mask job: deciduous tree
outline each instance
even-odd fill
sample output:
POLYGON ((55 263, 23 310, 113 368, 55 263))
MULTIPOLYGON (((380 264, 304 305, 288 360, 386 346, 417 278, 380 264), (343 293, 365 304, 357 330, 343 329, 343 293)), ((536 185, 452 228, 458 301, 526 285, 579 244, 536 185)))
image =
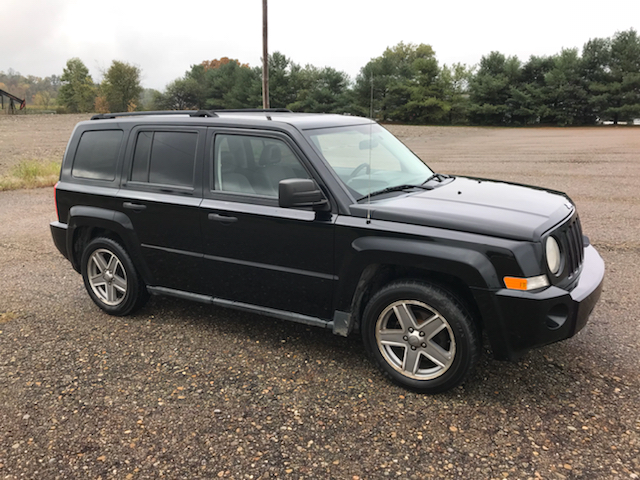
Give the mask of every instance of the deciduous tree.
POLYGON ((123 112, 135 110, 139 103, 139 97, 143 90, 140 83, 141 70, 136 66, 127 63, 114 60, 108 70, 104 75, 103 83, 100 86, 101 92, 108 104, 111 112, 123 112))

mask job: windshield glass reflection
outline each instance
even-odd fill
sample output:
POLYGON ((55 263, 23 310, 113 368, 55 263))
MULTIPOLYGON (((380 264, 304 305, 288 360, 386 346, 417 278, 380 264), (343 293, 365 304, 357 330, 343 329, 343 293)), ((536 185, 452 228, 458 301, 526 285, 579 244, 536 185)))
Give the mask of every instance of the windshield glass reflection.
POLYGON ((336 128, 318 129, 305 132, 307 136, 356 198, 361 198, 369 193, 400 185, 420 185, 434 173, 412 152, 394 136, 378 124, 358 125, 336 128))

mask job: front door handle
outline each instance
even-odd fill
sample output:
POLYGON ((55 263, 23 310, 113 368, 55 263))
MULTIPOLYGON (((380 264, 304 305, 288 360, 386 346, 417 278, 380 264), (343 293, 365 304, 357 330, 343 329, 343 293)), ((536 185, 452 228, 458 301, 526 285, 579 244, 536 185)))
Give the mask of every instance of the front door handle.
POLYGON ((124 202, 123 204, 123 208, 132 210, 138 212, 142 211, 146 209, 145 205, 129 202, 124 202))
POLYGON ((211 220, 220 222, 224 224, 228 224, 237 222, 238 218, 237 217, 222 215, 214 213, 210 213, 209 215, 208 213, 208 219, 211 220))

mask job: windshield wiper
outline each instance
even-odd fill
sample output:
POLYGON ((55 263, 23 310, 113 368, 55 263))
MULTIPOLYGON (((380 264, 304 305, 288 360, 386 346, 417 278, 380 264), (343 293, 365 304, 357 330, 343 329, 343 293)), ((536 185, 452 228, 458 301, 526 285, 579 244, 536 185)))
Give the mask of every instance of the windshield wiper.
POLYGON ((450 178, 450 176, 443 174, 438 173, 434 173, 421 184, 424 185, 432 180, 436 180, 440 183, 446 179, 450 178))
POLYGON ((358 201, 371 197, 386 193, 392 192, 401 191, 412 189, 432 190, 434 187, 423 185, 402 184, 402 185, 394 186, 385 188, 377 191, 372 192, 358 199, 358 201))

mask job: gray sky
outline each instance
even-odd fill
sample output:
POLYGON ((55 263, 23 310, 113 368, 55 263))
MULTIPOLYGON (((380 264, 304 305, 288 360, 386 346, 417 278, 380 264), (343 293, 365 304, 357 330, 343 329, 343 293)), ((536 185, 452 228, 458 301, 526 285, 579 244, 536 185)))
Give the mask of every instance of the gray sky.
MULTIPOLYGON (((640 0, 622 0, 611 2, 548 0, 524 1, 472 0, 440 1, 418 0, 367 1, 363 0, 322 0, 317 2, 286 0, 269 0, 269 52, 280 51, 300 65, 330 66, 346 72, 353 78, 370 59, 381 55, 385 48, 401 42, 432 45, 440 64, 464 63, 475 66, 483 55, 495 50, 527 60, 531 55, 552 55, 564 48, 582 47, 590 38, 611 36, 617 31, 640 28, 640 0)), ((183 75, 193 64, 226 56, 254 66, 260 65, 262 48, 262 0, 193 0, 173 1, 107 0, 2 0, 0 35, 0 71, 15 70, 22 74, 39 76, 60 75, 68 59, 78 56, 89 69, 95 81, 100 81, 102 72, 116 59, 141 67, 143 86, 162 90, 171 81, 183 75)))

